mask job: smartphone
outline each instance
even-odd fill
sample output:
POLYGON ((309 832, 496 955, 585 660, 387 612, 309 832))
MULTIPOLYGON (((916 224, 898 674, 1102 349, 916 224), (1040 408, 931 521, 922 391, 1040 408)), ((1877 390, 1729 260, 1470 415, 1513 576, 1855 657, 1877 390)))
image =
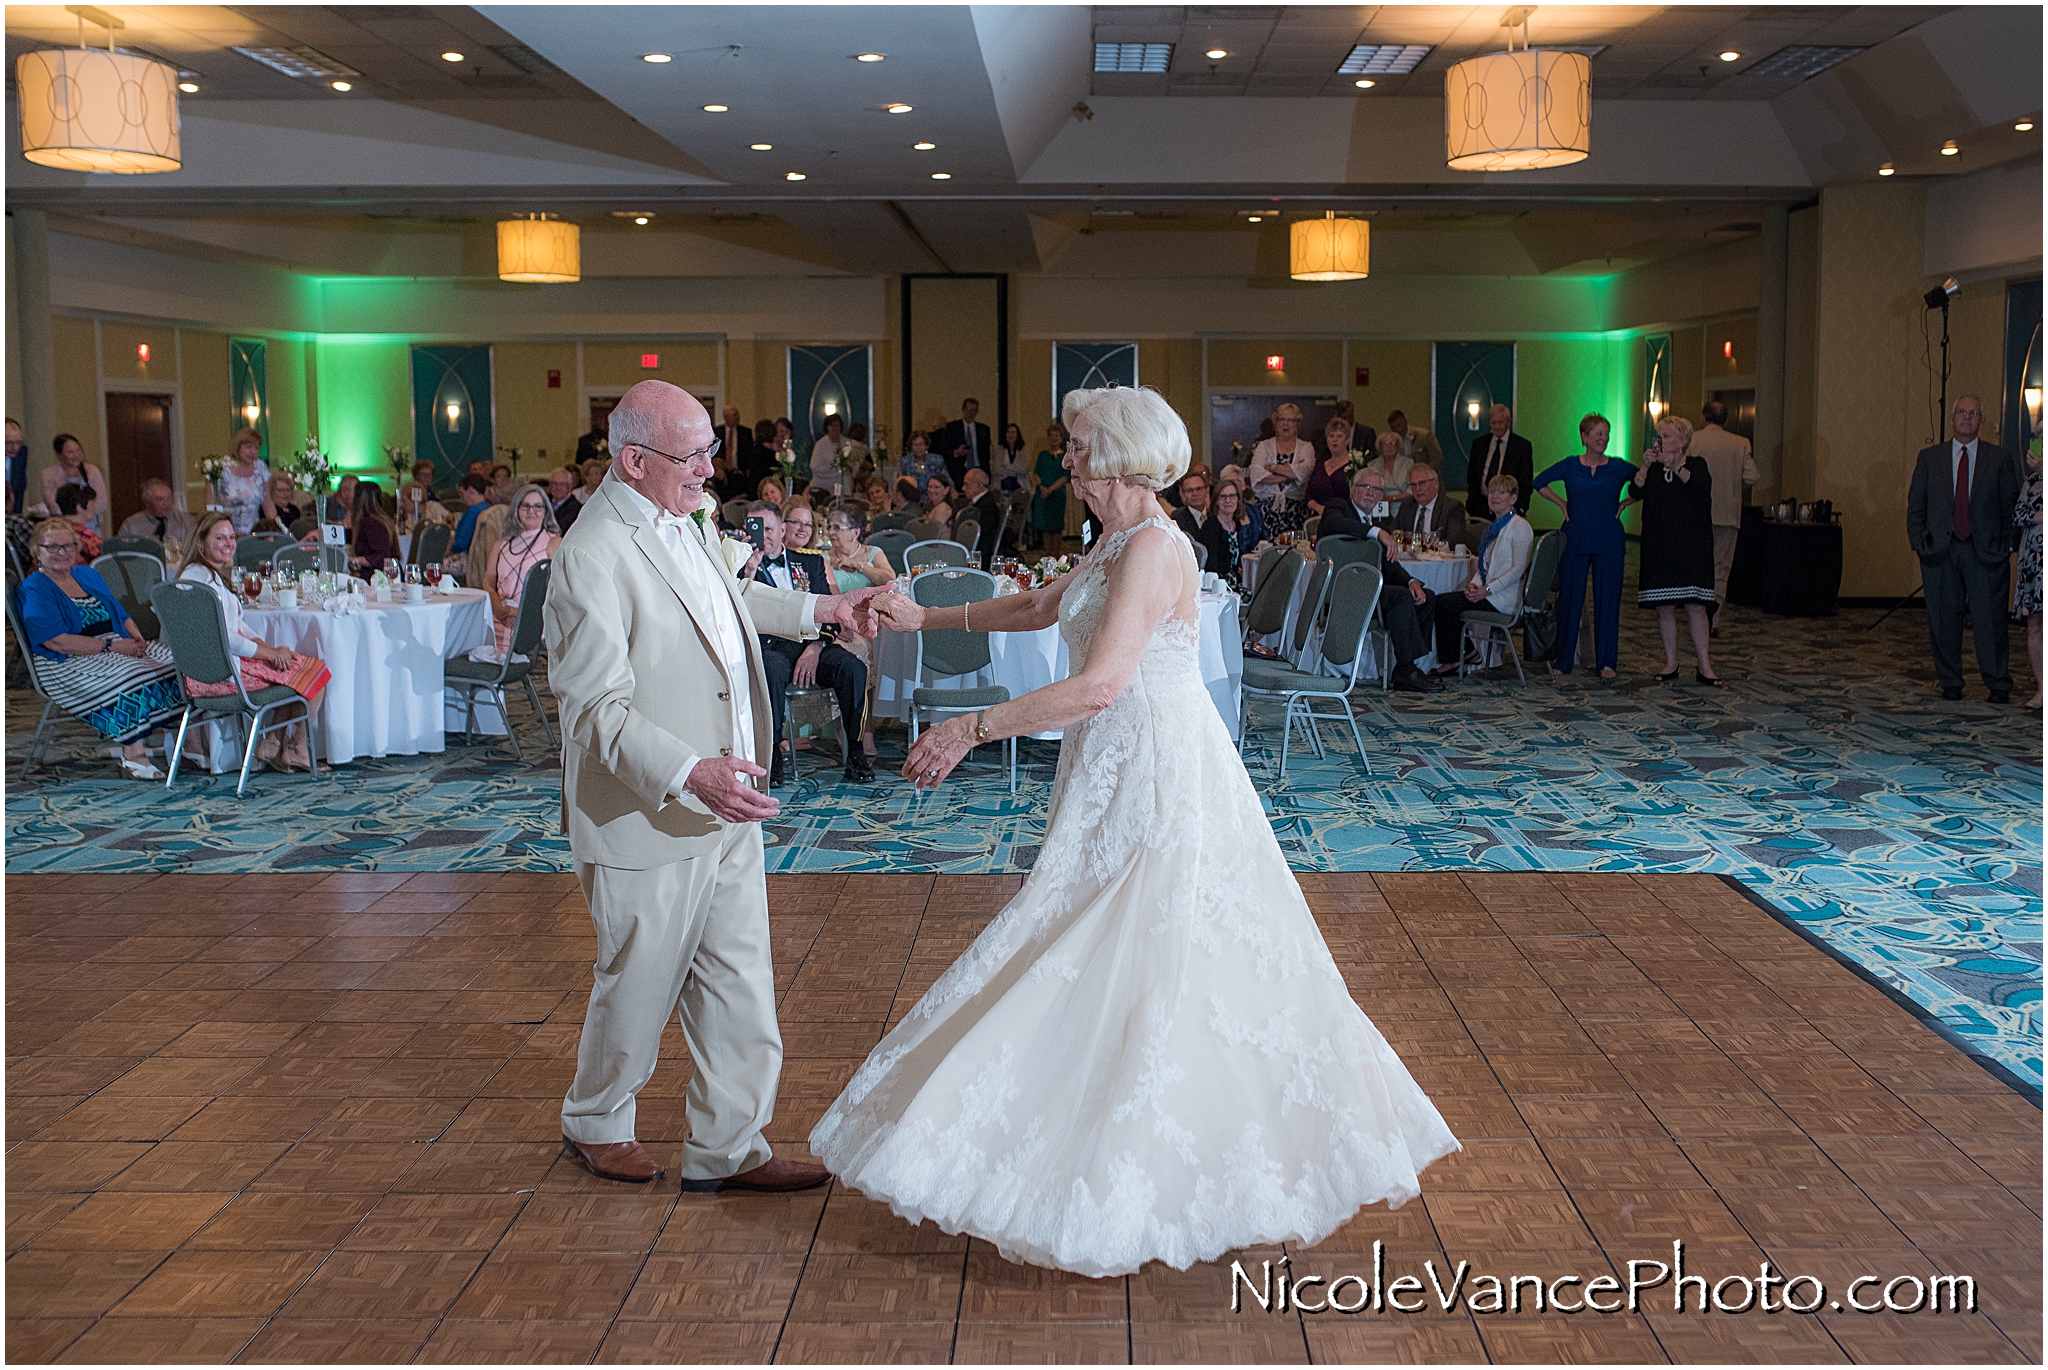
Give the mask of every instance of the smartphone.
POLYGON ((760 551, 765 549, 765 537, 763 520, 758 516, 750 516, 745 523, 745 532, 747 540, 755 550, 760 551))

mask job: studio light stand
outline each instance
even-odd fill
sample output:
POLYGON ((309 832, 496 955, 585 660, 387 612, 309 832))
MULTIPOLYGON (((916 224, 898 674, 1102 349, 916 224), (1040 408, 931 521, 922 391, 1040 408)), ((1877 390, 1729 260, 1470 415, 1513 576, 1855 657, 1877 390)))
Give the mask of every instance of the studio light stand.
MULTIPOLYGON (((1927 291, 1922 300, 1928 310, 1939 308, 1942 322, 1936 445, 1945 441, 1947 433, 1946 388, 1950 373, 1950 313, 1952 297, 1960 287, 1954 277, 1948 277, 1940 284, 1927 291)), ((1865 627, 1865 631, 1874 630, 1901 608, 1921 596, 1923 587, 1916 586, 1898 600, 1875 621, 1865 627)))

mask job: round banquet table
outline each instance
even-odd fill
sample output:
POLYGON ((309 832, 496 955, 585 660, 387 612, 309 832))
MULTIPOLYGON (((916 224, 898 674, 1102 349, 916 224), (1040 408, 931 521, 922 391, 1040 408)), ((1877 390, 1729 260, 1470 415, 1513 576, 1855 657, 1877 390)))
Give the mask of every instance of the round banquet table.
MULTIPOLYGON (((875 715, 908 721, 911 716, 911 693, 921 685, 955 689, 996 683, 1008 687, 1013 698, 1067 677, 1070 667, 1066 645, 1056 624, 1029 633, 990 633, 991 667, 972 676, 910 678, 916 664, 916 635, 880 628, 872 653, 876 678, 875 715)), ((1199 595, 1201 619, 1199 657, 1205 685, 1232 738, 1237 739, 1239 724, 1239 692, 1244 669, 1238 597, 1226 592, 1199 595)), ((1043 739, 1059 739, 1060 729, 1031 735, 1043 739)))
MULTIPOLYGON (((247 628, 265 641, 323 660, 333 675, 318 707, 314 731, 319 757, 333 764, 360 758, 445 751, 445 732, 463 728, 466 708, 463 697, 445 690, 443 662, 494 641, 489 596, 478 589, 428 594, 421 604, 409 604, 398 598, 343 615, 322 609, 258 607, 245 610, 247 628)), ((478 730, 504 734, 507 725, 494 704, 478 697, 478 730)))
MULTIPOLYGON (((1410 554, 1399 560, 1403 569, 1433 594, 1458 593, 1469 582, 1477 560, 1468 556, 1410 554)), ((1310 576, 1306 568, 1296 581, 1281 631, 1261 639, 1264 645, 1284 653, 1292 645, 1310 576)), ((1347 677, 1350 671, 1325 661, 1321 654, 1321 630, 1312 633, 1302 658, 1301 669, 1313 673, 1347 677)), ((1366 659, 1360 670, 1363 677, 1377 678, 1379 673, 1374 635, 1367 634, 1366 659)), ((1438 662, 1433 651, 1417 661, 1418 670, 1431 670, 1438 662)), ((1423 624, 1425 635, 1433 630, 1433 624, 1423 624)), ((1397 593, 1390 586, 1383 594, 1397 593)))

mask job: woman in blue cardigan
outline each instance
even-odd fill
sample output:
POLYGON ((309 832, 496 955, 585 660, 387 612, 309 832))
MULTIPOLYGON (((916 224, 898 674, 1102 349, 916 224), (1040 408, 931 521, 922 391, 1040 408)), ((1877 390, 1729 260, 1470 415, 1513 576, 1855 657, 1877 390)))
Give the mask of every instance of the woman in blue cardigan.
POLYGON ((37 568, 20 586, 22 624, 40 678, 52 701, 122 746, 118 765, 125 776, 146 781, 163 778, 150 761, 147 738, 182 712, 183 702, 170 650, 161 644, 147 643, 104 579, 89 567, 78 564, 80 538, 71 522, 57 517, 38 524, 30 540, 31 554, 37 568))

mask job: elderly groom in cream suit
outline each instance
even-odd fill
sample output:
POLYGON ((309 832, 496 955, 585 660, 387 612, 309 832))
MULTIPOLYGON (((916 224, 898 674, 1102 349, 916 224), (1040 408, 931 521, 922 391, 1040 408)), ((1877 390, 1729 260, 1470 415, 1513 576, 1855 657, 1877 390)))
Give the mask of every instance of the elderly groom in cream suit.
POLYGON ((635 1097, 653 1075, 662 1028, 678 1010, 694 1070, 687 1089, 688 1138, 679 1169, 685 1190, 795 1190, 825 1183, 824 1168, 774 1157, 762 1131, 772 1118, 781 1062, 759 823, 780 811, 777 801, 754 787, 773 744, 758 632, 809 639, 822 619, 871 635, 870 589, 851 596, 813 596, 736 578, 708 512, 715 432, 703 405, 674 385, 650 380, 632 387, 609 418, 613 467, 556 552, 544 615, 552 685, 563 717, 564 825, 597 933, 598 955, 575 1076, 562 1107, 564 1151, 600 1178, 648 1183, 667 1171, 636 1139, 635 1097))

